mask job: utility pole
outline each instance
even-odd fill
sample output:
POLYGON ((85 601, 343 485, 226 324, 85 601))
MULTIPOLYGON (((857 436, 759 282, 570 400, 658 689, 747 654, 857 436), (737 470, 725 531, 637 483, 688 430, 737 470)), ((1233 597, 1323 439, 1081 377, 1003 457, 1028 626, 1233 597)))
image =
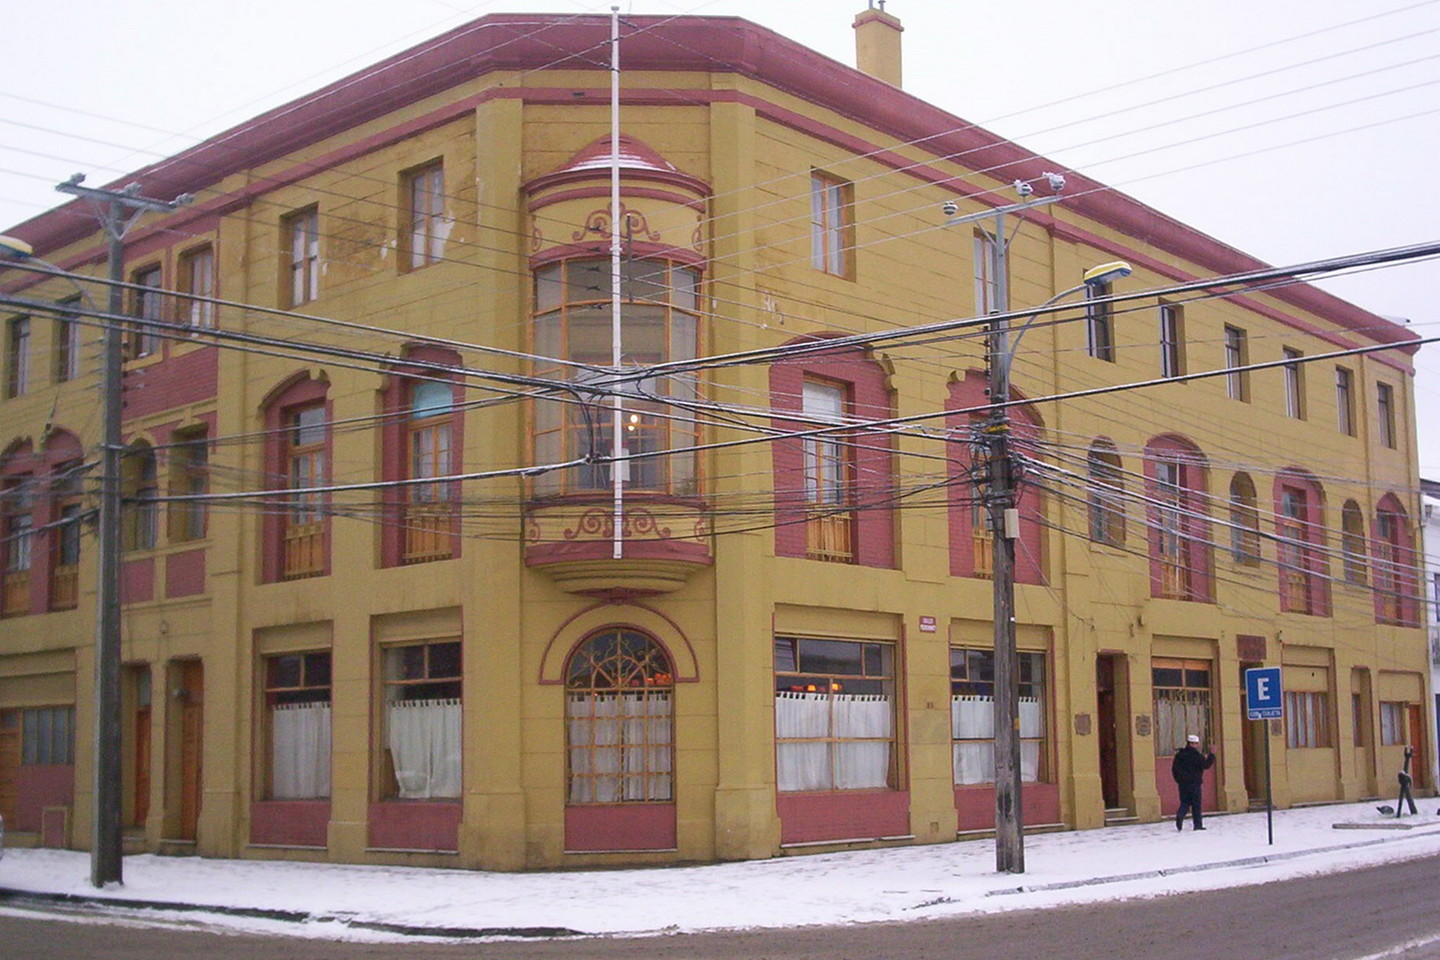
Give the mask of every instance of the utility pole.
POLYGON ((91 857, 91 884, 97 888, 122 883, 122 789, 120 676, 121 660, 120 578, 121 564, 121 502, 123 330, 118 320, 124 309, 123 273, 124 236, 141 212, 169 212, 192 199, 188 194, 169 202, 141 197, 139 184, 131 184, 119 191, 82 187, 83 174, 77 174, 55 187, 58 191, 94 201, 107 244, 109 294, 106 319, 102 328, 102 434, 100 456, 100 496, 97 524, 98 555, 97 564, 94 693, 95 722, 94 793, 91 857))

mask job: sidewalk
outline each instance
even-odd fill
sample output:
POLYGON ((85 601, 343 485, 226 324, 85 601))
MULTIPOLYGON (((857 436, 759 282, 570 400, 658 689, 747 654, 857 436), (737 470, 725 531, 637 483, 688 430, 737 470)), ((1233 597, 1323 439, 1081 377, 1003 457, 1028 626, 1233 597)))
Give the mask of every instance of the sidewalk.
POLYGON ((1207 817, 1205 833, 1177 832, 1171 822, 1031 836, 1025 840, 1026 874, 996 874, 992 841, 904 847, 700 866, 606 871, 515 873, 139 856, 124 859, 124 887, 99 891, 88 885, 89 855, 67 851, 11 849, 0 860, 0 900, 43 908, 101 908, 109 915, 183 919, 233 928, 329 939, 391 939, 395 937, 512 937, 653 934, 724 928, 779 927, 923 918, 1231 886, 1440 853, 1440 800, 1423 798, 1420 815, 1397 820, 1377 813, 1377 803, 1335 805, 1274 812, 1274 846, 1268 845, 1265 813, 1207 817))

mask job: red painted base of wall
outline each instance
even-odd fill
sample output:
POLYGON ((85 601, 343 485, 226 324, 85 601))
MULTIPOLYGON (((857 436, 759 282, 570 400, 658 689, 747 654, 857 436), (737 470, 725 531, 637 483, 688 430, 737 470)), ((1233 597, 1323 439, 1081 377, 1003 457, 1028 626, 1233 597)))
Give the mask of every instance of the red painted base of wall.
POLYGON ((369 846, 378 849, 425 850, 452 852, 458 850, 458 827, 461 817, 461 806, 460 802, 419 800, 415 801, 392 801, 369 804, 369 846))
POLYGON ((258 801, 251 804, 250 842, 256 844, 327 847, 327 829, 330 816, 329 800, 258 801))
MULTIPOLYGON (((1155 774, 1157 790, 1160 795, 1162 814, 1170 817, 1177 811, 1179 804, 1178 789, 1171 774, 1172 758, 1156 758, 1155 774)), ((1206 775, 1202 790, 1202 810, 1209 811, 1218 809, 1216 776, 1213 767, 1206 775)))
POLYGON ((44 810, 48 807, 72 807, 74 800, 74 767, 55 765, 22 765, 16 772, 16 818, 14 823, 6 823, 6 828, 11 830, 38 833, 42 830, 44 810))
MULTIPOLYGON (((957 831, 992 830, 997 823, 994 784, 956 786, 954 792, 957 815, 957 831)), ((1048 783, 1026 783, 1021 786, 1021 804, 1024 825, 1052 824, 1060 822, 1059 785, 1048 783)))
POLYGON ((570 851, 651 850, 671 850, 677 847, 676 810, 674 803, 632 803, 628 804, 567 806, 565 813, 565 850, 570 851))
POLYGON ((777 798, 777 810, 782 823, 781 843, 802 843, 835 840, 869 839, 909 835, 909 791, 875 790, 858 790, 821 793, 780 793, 777 798))

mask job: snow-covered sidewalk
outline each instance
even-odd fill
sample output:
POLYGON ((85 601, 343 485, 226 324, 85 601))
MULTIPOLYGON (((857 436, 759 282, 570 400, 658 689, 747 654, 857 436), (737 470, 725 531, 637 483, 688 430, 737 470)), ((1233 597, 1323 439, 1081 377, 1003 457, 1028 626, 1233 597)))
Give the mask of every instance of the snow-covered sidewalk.
POLYGON ((1440 819, 1435 798, 1424 798, 1420 816, 1394 819, 1381 816, 1373 803, 1325 806, 1274 812, 1274 846, 1268 845, 1265 813, 1208 817, 1202 834, 1163 823, 1030 836, 1025 841, 1027 871, 1022 876, 995 873, 993 841, 981 841, 790 857, 729 864, 596 872, 507 873, 133 855, 124 859, 124 887, 99 891, 88 885, 89 855, 70 851, 9 849, 0 861, 0 893, 64 902, 69 897, 104 901, 111 912, 164 917, 167 904, 209 924, 346 940, 398 936, 505 936, 627 934, 897 920, 1224 887, 1440 853, 1440 819))

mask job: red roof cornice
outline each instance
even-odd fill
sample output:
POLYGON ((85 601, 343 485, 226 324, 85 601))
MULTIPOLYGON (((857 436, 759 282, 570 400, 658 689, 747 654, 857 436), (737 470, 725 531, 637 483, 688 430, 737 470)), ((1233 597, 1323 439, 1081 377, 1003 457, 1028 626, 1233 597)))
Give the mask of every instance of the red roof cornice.
MULTIPOLYGON (((115 181, 114 186, 138 181, 149 196, 169 197, 211 186, 226 176, 267 163, 490 72, 607 69, 610 18, 602 15, 496 14, 466 24, 224 132, 174 156, 115 181)), ((738 73, 845 116, 898 143, 921 141, 919 148, 1004 181, 1034 177, 1057 165, 958 117, 762 27, 737 17, 626 17, 630 34, 621 45, 626 71, 738 73)), ((1067 209, 1219 275, 1258 269, 1267 264, 1084 176, 1067 171, 1067 209)), ((1316 288, 1302 284, 1271 291, 1274 299, 1320 315, 1376 342, 1393 342, 1413 353, 1415 333, 1316 288)), ((74 201, 6 231, 22 237, 44 254, 94 234, 94 218, 81 201, 74 201)), ((974 188, 951 183, 955 193, 972 193, 974 188)))

